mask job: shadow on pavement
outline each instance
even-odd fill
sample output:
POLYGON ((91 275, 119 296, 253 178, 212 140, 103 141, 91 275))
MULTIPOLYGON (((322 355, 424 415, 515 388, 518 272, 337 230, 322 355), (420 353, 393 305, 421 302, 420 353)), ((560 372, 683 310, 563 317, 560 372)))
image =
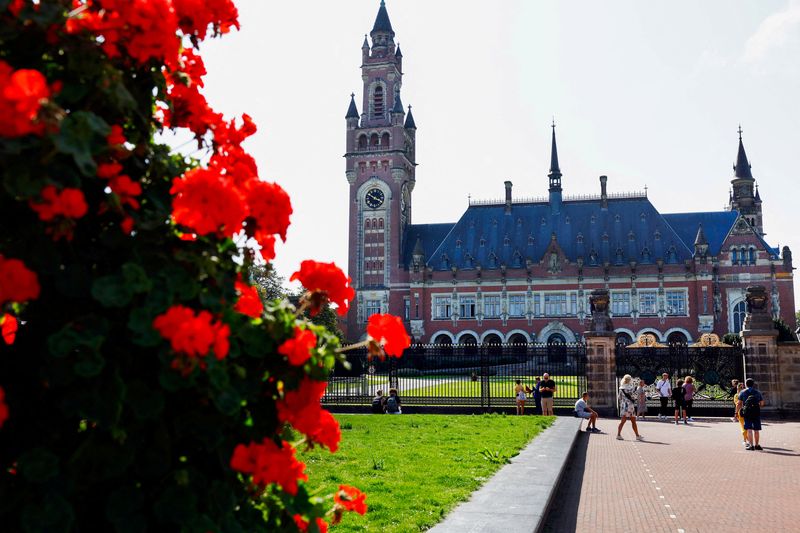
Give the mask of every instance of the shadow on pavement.
POLYGON ((763 452, 770 454, 786 456, 793 456, 798 457, 800 454, 792 450, 782 448, 772 447, 763 447, 763 452))
POLYGON ((577 517, 584 474, 585 472, 588 443, 590 438, 597 438, 582 431, 577 438, 567 463, 557 490, 551 500, 547 515, 543 525, 542 532, 574 532, 577 526, 577 517))

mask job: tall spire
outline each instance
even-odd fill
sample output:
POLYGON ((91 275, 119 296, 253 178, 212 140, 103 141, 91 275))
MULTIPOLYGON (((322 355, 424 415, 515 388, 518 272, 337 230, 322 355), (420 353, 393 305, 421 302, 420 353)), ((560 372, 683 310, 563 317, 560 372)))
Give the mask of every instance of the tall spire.
POLYGON ((739 143, 736 163, 734 167, 735 175, 736 178, 753 179, 751 171, 751 166, 748 161, 742 139, 742 129, 740 124, 738 129, 739 139, 739 143))
POLYGON ((551 189, 556 188, 560 190, 561 186, 560 180, 562 175, 559 166, 555 130, 555 124, 553 120, 552 126, 551 162, 548 176, 550 179, 550 185, 551 189))
POLYGON ((379 9, 371 34, 378 32, 385 32, 390 33, 393 38, 394 34, 385 4, 384 0, 381 0, 379 9))
POLYGON ((354 118, 357 119, 359 118, 359 114, 357 108, 354 98, 355 94, 351 92, 351 101, 349 105, 347 113, 345 118, 348 119, 354 118))

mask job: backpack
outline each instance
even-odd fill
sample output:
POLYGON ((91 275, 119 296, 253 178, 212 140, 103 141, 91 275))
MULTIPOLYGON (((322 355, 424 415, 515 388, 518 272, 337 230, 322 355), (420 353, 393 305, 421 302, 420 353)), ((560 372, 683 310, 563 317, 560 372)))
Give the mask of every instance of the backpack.
POLYGON ((684 400, 685 392, 683 387, 681 386, 677 386, 672 389, 672 399, 678 401, 682 401, 684 400))
POLYGON ((398 401, 396 396, 389 396, 386 401, 386 411, 389 413, 396 413, 400 411, 398 401))
POLYGON ((377 414, 383 413, 383 404, 382 397, 375 397, 372 402, 372 413, 377 414))
POLYGON ((751 393, 744 402, 742 407, 740 410, 740 415, 746 419, 756 419, 760 417, 760 408, 759 401, 755 393, 751 393))

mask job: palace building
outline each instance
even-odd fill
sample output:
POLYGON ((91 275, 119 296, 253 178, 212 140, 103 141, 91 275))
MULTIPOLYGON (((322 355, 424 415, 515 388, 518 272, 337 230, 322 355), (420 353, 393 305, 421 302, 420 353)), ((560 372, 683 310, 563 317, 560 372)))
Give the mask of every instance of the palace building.
POLYGON ((794 317, 792 258, 788 247, 778 250, 765 242, 761 199, 742 141, 741 128, 727 211, 660 214, 645 193, 609 193, 607 176, 600 176, 597 193, 564 195, 553 125, 548 195, 541 198, 514 198, 511 182, 506 181, 504 201, 472 201, 458 222, 414 224, 412 218, 416 160, 415 147, 417 129, 410 105, 406 110, 401 101, 403 58, 383 0, 369 38, 362 45, 363 92, 360 114, 353 94, 346 115, 346 176, 350 186, 349 269, 357 295, 347 317, 346 335, 357 341, 370 314, 388 312, 402 317, 416 343, 574 342, 580 340, 589 320, 588 296, 593 288, 609 289, 613 322, 620 341, 632 341, 641 333, 650 332, 663 342, 691 342, 705 332, 740 332, 745 313, 745 287, 762 284, 771 295, 771 314, 791 324, 794 317))

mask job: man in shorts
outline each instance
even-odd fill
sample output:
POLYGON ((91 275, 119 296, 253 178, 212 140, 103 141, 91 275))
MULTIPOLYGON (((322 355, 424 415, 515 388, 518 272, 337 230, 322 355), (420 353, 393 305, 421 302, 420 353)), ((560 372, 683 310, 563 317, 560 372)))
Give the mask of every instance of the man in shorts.
POLYGON ((747 388, 740 393, 737 402, 737 410, 744 419, 744 428, 747 432, 748 445, 746 447, 747 450, 762 450, 759 441, 761 427, 760 410, 764 403, 763 395, 754 387, 755 383, 752 378, 748 378, 745 383, 747 388), (752 400, 748 401, 752 396, 752 400))
POLYGON ((555 381, 551 379, 548 373, 543 373, 540 389, 542 408, 542 414, 545 416, 554 416, 553 405, 554 405, 554 401, 553 397, 557 387, 555 381))
POLYGON ((587 406, 589 396, 588 392, 583 392, 580 399, 575 404, 575 415, 580 418, 588 419, 588 424, 586 428, 586 432, 595 433, 600 433, 601 431, 596 428, 596 421, 598 417, 598 413, 587 406))
POLYGON ((664 372, 662 375, 662 379, 656 383, 656 388, 659 392, 660 407, 659 414, 659 420, 666 420, 670 415, 668 404, 669 400, 672 396, 671 391, 672 387, 670 381, 668 372, 664 372))

